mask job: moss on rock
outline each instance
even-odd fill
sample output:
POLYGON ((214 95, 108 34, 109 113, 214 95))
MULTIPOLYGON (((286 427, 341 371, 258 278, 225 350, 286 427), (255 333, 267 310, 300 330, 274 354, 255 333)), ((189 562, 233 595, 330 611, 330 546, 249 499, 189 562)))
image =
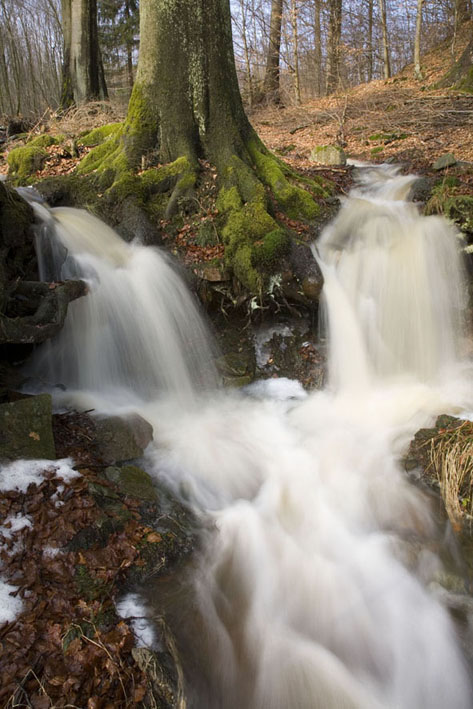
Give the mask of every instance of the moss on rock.
POLYGON ((7 161, 9 168, 9 176, 15 184, 26 184, 31 181, 35 173, 42 168, 44 162, 48 156, 47 152, 43 147, 36 145, 28 144, 26 146, 15 148, 8 153, 7 161))

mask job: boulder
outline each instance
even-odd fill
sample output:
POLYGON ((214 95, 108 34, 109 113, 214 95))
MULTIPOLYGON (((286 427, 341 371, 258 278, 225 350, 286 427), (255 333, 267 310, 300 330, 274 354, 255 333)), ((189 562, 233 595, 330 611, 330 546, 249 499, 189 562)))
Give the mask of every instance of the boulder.
POLYGON ((317 146, 313 148, 310 154, 310 160, 314 162, 326 165, 341 166, 346 165, 346 155, 343 150, 343 149, 338 146, 330 145, 324 146, 317 146))
POLYGON ((120 491, 127 496, 140 500, 151 502, 158 502, 158 494, 150 475, 139 467, 132 465, 125 465, 121 467, 108 467, 105 472, 107 478, 118 485, 120 491))
POLYGON ((441 156, 436 160, 432 166, 432 169, 439 171, 440 170, 456 165, 457 161, 455 157, 452 153, 448 153, 441 156))
POLYGON ((52 426, 52 403, 50 394, 43 394, 24 398, 13 402, 0 405, 0 459, 56 459, 56 454, 52 426))
POLYGON ((96 438, 99 453, 105 462, 111 465, 120 462, 131 460, 142 456, 146 447, 153 438, 153 428, 147 421, 138 415, 134 414, 125 418, 117 416, 96 419, 96 438))

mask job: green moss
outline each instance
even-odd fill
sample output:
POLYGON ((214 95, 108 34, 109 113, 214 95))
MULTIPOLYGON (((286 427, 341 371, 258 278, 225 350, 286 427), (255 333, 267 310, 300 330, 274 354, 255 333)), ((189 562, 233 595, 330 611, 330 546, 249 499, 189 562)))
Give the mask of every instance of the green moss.
POLYGON ((65 140, 65 136, 61 134, 62 135, 54 136, 46 134, 30 139, 27 143, 27 146, 31 147, 32 146, 43 148, 49 147, 53 145, 57 145, 65 140))
POLYGON ((236 186, 233 186, 229 188, 222 187, 219 192, 217 199, 216 204, 217 209, 221 212, 226 212, 230 210, 236 210, 242 208, 242 200, 240 196, 239 192, 236 186))
POLYGON ((244 243, 251 244, 255 241, 263 239, 267 233, 274 231, 278 226, 274 219, 270 216, 261 202, 252 202, 244 205, 240 210, 232 210, 222 231, 223 240, 226 246, 226 256, 232 258, 239 246, 244 243))
POLYGON ((370 152, 371 155, 377 155, 383 152, 384 148, 382 146, 379 146, 372 148, 370 152))
POLYGON ((232 267, 235 274, 238 279, 251 293, 256 294, 260 292, 262 287, 262 275, 254 268, 252 261, 252 247, 248 244, 243 244, 237 248, 233 256, 232 263, 232 267))
POLYGON ((273 156, 263 153, 254 145, 250 143, 249 150, 251 156, 256 166, 257 173, 264 183, 270 187, 273 193, 275 198, 285 213, 291 218, 296 219, 300 218, 307 219, 313 219, 320 213, 320 208, 309 193, 305 190, 290 183, 284 172, 285 167, 273 156))
POLYGON ((7 161, 9 168, 9 175, 16 184, 24 183, 31 180, 35 172, 41 169, 45 159, 48 157, 47 151, 41 147, 33 145, 28 145, 23 147, 19 147, 11 150, 8 156, 7 161))
POLYGON ((87 147, 94 147, 100 145, 105 142, 106 139, 119 133, 123 123, 111 123, 93 129, 93 130, 86 133, 77 140, 77 144, 87 147))
POLYGON ((280 259, 287 255, 290 245, 290 240, 288 234, 281 229, 275 229, 265 235, 261 243, 255 244, 253 259, 253 263, 257 264, 261 268, 271 273, 275 272, 280 262, 280 259))
POLYGON ((120 202, 129 197, 133 196, 141 201, 143 198, 143 186, 140 177, 128 172, 120 173, 120 177, 114 181, 112 185, 108 190, 107 196, 114 201, 120 202))

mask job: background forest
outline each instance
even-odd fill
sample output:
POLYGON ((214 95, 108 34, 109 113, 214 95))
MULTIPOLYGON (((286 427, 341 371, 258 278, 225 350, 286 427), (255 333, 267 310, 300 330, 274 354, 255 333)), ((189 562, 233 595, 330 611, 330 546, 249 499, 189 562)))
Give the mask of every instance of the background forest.
MULTIPOLYGON (((248 106, 277 99, 270 77, 271 54, 279 44, 281 100, 286 104, 293 104, 378 78, 388 78, 429 50, 448 37, 452 59, 455 55, 459 28, 472 15, 469 0, 409 0, 402 2, 366 0, 232 0, 234 48, 242 93, 248 106)), ((57 110, 64 100, 61 72, 64 61, 63 31, 60 0, 0 0, 0 114, 39 118, 47 109, 57 110)), ((136 66, 139 40, 138 0, 97 0, 98 34, 109 97, 124 108, 128 102, 136 66)))

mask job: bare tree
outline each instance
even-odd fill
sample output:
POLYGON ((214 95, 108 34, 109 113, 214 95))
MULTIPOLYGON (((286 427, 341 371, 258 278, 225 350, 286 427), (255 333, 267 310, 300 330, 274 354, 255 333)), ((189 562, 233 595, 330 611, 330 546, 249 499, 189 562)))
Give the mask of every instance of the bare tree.
POLYGON ((342 23, 342 0, 329 0, 329 24, 328 29, 327 52, 326 89, 327 95, 337 89, 340 78, 340 46, 342 23))
POLYGON ((421 40, 422 18, 422 14, 423 0, 417 0, 417 6, 416 29, 415 35, 414 56, 414 75, 417 80, 422 80, 423 76, 422 77, 420 54, 421 40))
POLYGON ((387 21, 386 4, 385 0, 379 0, 379 6, 381 19, 382 35, 383 56, 384 78, 388 80, 391 76, 391 65, 389 45, 387 25, 387 21))
POLYGON ((61 0, 64 41, 64 55, 61 105, 66 107, 74 103, 78 105, 93 99, 104 99, 108 97, 98 39, 97 14, 97 0, 61 0))
POLYGON ((266 61, 266 68, 263 89, 266 98, 277 104, 280 103, 280 58, 281 28, 283 8, 283 0, 272 0, 271 5, 270 33, 266 61))

